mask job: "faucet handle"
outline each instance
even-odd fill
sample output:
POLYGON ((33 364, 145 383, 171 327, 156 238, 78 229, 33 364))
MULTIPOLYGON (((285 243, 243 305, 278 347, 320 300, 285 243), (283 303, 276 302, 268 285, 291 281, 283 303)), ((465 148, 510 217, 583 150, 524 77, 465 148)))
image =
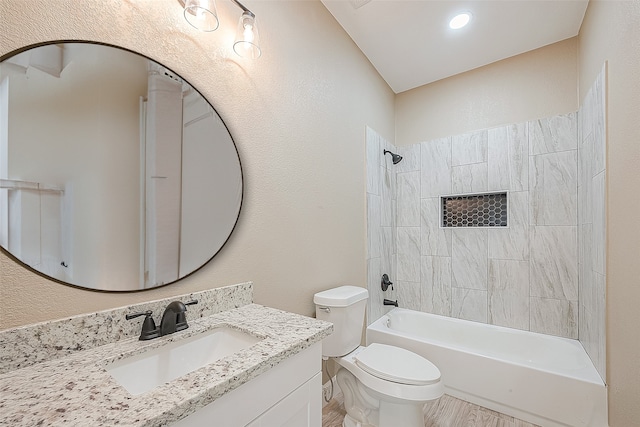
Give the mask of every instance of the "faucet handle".
POLYGON ((382 275, 381 282, 381 287, 382 291, 387 291, 388 287, 391 286, 392 291, 393 289, 393 282, 390 281, 389 277, 386 273, 382 275))
MULTIPOLYGON (((177 315, 176 322, 176 331, 178 331, 183 330, 188 328, 188 324, 186 320, 186 315, 184 311, 183 312, 179 312, 177 315)), ((198 300, 193 300, 191 301, 183 304, 186 306, 190 305, 194 305, 198 303, 198 300)))
POLYGON ((148 310, 148 311, 130 314, 128 314, 124 317, 129 320, 145 315, 145 318, 143 322, 142 329, 139 340, 148 340, 159 337, 160 333, 152 317, 152 311, 148 310))

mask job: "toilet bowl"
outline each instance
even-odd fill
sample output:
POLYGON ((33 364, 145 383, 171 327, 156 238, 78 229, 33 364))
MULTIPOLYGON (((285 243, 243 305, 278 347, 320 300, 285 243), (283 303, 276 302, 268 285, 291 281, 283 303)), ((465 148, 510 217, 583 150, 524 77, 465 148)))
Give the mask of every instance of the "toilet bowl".
POLYGON ((336 374, 336 380, 344 396, 346 415, 343 423, 343 427, 424 427, 422 408, 426 402, 437 399, 443 395, 444 389, 438 368, 425 358, 405 349, 383 344, 373 343, 366 347, 359 345, 364 323, 364 310, 368 293, 366 289, 350 286, 343 286, 318 293, 314 297, 317 318, 334 323, 334 333, 323 341, 323 358, 334 358, 340 368, 336 374))
POLYGON ((412 352, 396 347, 375 343, 365 347, 360 347, 343 357, 335 359, 341 368, 336 375, 336 379, 344 395, 347 414, 343 427, 366 427, 370 426, 383 427, 424 427, 422 408, 426 402, 437 399, 445 392, 438 368, 426 359, 412 352))

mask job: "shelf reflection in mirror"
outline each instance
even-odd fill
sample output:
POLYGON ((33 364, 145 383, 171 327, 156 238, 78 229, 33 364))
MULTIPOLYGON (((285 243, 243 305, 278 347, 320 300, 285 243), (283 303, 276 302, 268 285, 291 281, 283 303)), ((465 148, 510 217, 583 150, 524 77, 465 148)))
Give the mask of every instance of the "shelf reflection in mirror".
POLYGON ((242 202, 243 186, 241 165, 236 147, 227 128, 215 110, 201 94, 174 72, 145 57, 123 49, 101 44, 77 42, 62 42, 36 46, 5 56, 0 64, 0 246, 14 258, 37 272, 62 283, 103 291, 131 291, 147 289, 175 282, 203 266, 223 247, 236 225, 242 202))

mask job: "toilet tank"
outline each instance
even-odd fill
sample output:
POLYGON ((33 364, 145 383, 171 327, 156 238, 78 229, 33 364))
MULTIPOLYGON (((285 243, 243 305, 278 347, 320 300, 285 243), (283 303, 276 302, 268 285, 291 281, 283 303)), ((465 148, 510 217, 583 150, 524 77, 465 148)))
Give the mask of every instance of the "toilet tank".
POLYGON ((364 326, 366 302, 369 293, 366 289, 354 286, 343 286, 320 292, 314 295, 314 303, 316 307, 316 318, 333 323, 334 327, 333 333, 322 341, 322 352, 324 357, 340 357, 349 353, 360 345, 364 326))

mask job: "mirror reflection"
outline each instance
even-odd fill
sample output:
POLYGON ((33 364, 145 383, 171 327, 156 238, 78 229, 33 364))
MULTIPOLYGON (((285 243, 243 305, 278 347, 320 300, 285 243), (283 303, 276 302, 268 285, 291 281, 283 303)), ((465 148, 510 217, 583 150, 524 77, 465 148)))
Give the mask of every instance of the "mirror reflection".
POLYGON ((62 282, 92 289, 114 291, 142 290, 174 282, 203 266, 221 249, 235 227, 242 201, 242 171, 236 147, 226 127, 212 106, 192 87, 178 75, 150 59, 116 47, 87 43, 59 43, 39 46, 6 57, 0 64, 0 245, 19 261, 45 275, 62 282))

